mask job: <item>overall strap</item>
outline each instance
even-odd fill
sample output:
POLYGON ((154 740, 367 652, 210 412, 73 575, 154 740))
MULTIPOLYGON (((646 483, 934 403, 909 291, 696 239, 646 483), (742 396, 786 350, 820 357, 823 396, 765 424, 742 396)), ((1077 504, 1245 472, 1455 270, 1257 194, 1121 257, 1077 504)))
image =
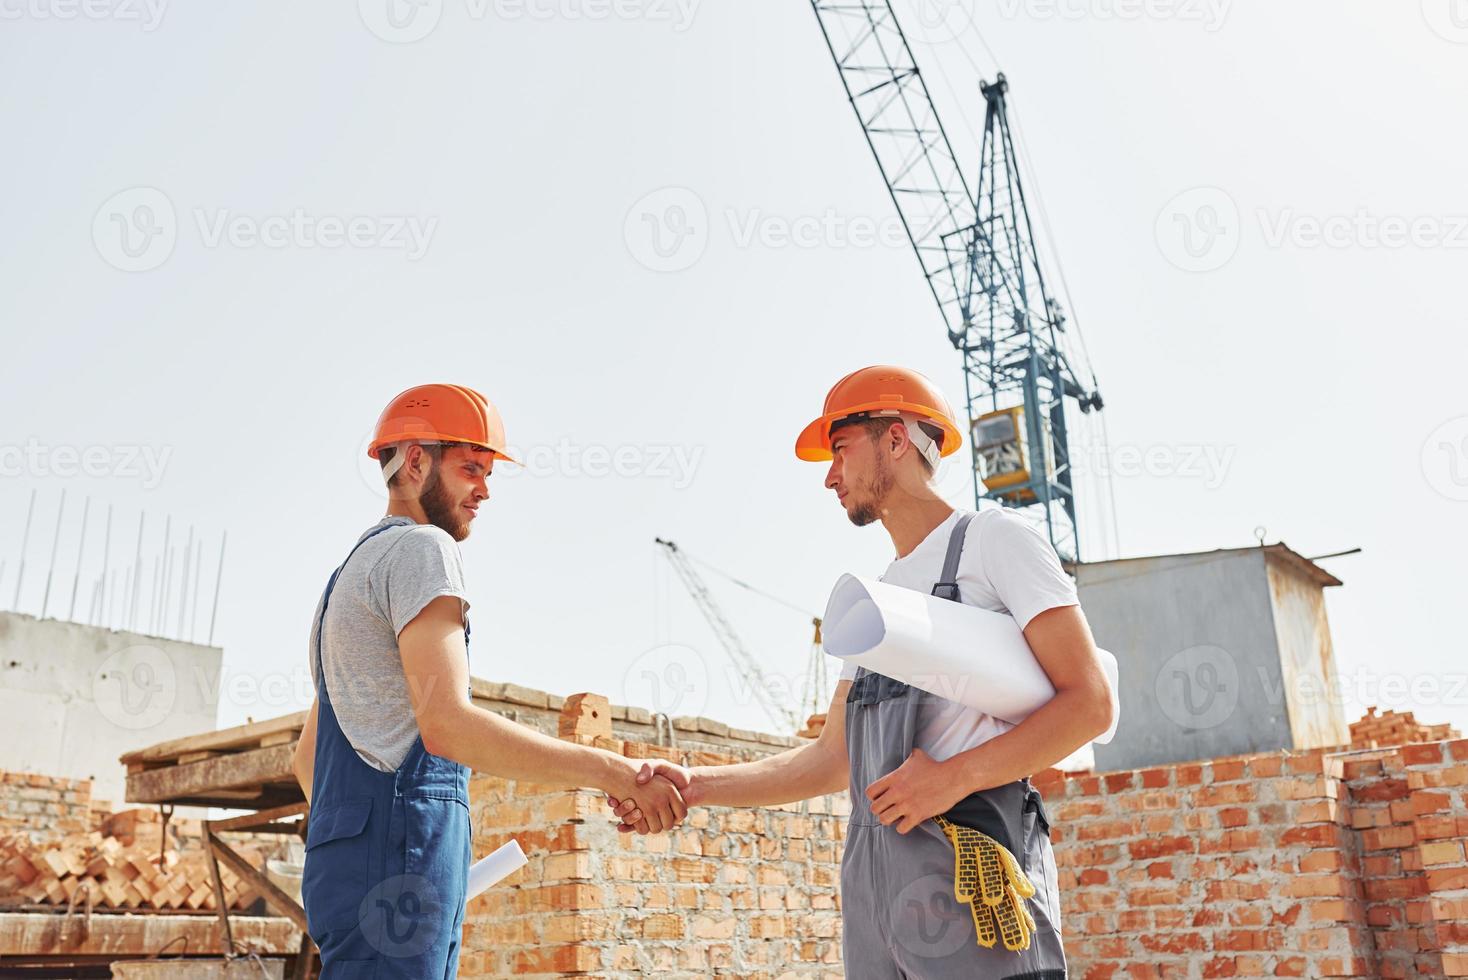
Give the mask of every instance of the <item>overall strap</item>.
POLYGON ((941 576, 931 591, 932 596, 953 601, 961 601, 959 589, 956 581, 959 563, 964 544, 966 530, 975 515, 972 511, 961 514, 951 534, 941 576))
POLYGON ((330 598, 339 577, 355 551, 373 537, 393 527, 405 525, 391 524, 373 530, 353 546, 346 559, 331 575, 323 595, 321 612, 318 620, 316 641, 314 653, 318 678, 321 689, 317 696, 325 696, 326 681, 322 656, 325 617, 330 598))

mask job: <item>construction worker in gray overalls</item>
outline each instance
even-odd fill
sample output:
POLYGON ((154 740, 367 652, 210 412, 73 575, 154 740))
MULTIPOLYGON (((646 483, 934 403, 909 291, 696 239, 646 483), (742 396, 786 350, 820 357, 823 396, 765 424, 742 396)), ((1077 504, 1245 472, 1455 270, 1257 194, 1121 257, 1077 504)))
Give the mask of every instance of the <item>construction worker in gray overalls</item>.
MULTIPOLYGON (((1047 539, 1031 522, 1001 507, 961 514, 945 502, 932 486, 940 459, 957 451, 963 437, 943 394, 926 377, 903 367, 874 366, 851 373, 830 389, 823 411, 796 439, 798 458, 831 462, 824 481, 857 527, 881 521, 897 552, 882 581, 1012 616, 1057 693, 1018 725, 847 664, 818 737, 778 755, 737 765, 693 767, 681 792, 688 805, 773 806, 849 789, 853 804, 840 874, 845 975, 856 980, 975 978, 1049 980, 1066 976, 1056 867, 1045 809, 1027 776, 1057 763, 1108 730, 1116 705, 1071 582, 1047 539)), ((608 800, 627 833, 641 814, 633 801, 608 800)), ((638 780, 678 774, 648 763, 638 780)), ((959 652, 982 659, 986 650, 959 652)))
MULTIPOLYGON (((1057 882, 1047 819, 1040 796, 1026 778, 966 796, 958 805, 902 835, 876 818, 866 788, 900 767, 912 754, 920 707, 937 696, 859 667, 845 704, 845 730, 853 806, 842 863, 843 939, 848 976, 948 978, 994 977, 1063 980, 1066 970, 1059 923, 1057 882), (955 901, 968 904, 969 915, 955 901)), ((942 578, 931 589, 934 596, 958 601, 957 570, 967 528, 974 514, 961 514, 949 537, 942 578)))
MULTIPOLYGON (((316 695, 294 754, 293 769, 309 803, 302 894, 309 934, 321 951, 322 980, 444 980, 457 975, 471 854, 468 779, 471 770, 510 780, 638 794, 644 833, 669 829, 687 814, 673 781, 665 776, 636 787, 639 764, 609 751, 553 738, 473 704, 470 685, 468 601, 459 547, 488 492, 486 481, 497 459, 511 461, 498 411, 481 393, 460 385, 432 384, 411 388, 394 398, 380 416, 368 453, 381 465, 389 496, 388 514, 364 532, 328 582, 314 618, 309 650, 316 695)), ((687 775, 669 762, 663 771, 681 783, 687 775)))

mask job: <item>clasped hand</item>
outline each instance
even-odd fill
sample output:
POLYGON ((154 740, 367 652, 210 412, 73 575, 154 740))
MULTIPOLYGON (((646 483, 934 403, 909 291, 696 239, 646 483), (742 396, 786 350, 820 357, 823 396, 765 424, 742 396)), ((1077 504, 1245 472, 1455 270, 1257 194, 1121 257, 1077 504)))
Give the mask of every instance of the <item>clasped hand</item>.
POLYGON ((618 830, 624 833, 634 832, 643 835, 671 830, 683 821, 692 803, 693 783, 691 770, 667 760, 657 759, 645 761, 636 773, 632 783, 619 796, 608 792, 607 805, 619 819, 618 830))

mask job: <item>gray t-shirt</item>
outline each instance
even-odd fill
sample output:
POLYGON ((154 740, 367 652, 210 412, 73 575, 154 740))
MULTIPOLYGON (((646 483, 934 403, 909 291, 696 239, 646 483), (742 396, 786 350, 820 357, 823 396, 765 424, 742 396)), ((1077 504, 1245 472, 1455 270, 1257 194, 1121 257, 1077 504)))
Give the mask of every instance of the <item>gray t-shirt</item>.
MULTIPOLYGON (((397 642, 398 634, 435 598, 448 595, 460 598, 465 615, 467 610, 461 555, 454 538, 437 526, 417 524, 407 517, 385 517, 370 529, 393 525, 359 546, 340 574, 327 610, 321 655, 329 696, 342 731, 364 762, 384 772, 398 769, 419 734, 397 642)), ((316 662, 317 625, 322 620, 320 599, 312 618, 309 652, 313 681, 319 684, 316 662)))

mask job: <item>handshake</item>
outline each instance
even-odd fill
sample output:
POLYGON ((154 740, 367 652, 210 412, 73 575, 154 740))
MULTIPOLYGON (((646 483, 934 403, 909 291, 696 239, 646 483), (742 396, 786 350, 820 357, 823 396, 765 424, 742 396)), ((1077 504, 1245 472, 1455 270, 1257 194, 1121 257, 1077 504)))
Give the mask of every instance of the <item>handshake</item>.
POLYGON ((607 790, 607 805, 619 820, 618 831, 626 833, 636 832, 641 835, 669 831, 682 822, 698 796, 692 770, 667 760, 655 759, 646 761, 638 768, 628 767, 625 776, 607 790))

